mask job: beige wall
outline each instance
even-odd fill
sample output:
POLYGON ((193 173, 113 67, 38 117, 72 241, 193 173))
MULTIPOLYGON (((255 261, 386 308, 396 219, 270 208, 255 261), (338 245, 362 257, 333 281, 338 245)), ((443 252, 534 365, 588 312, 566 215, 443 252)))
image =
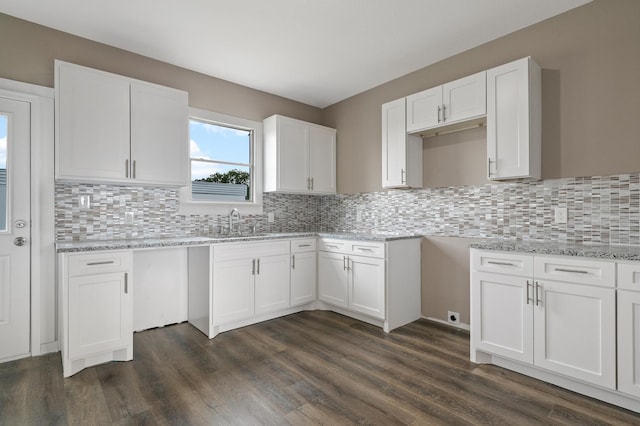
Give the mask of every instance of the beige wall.
POLYGON ((218 79, 85 39, 5 15, 0 13, 0 77, 44 86, 53 87, 54 71, 53 60, 58 59, 188 91, 191 106, 258 121, 276 113, 313 122, 320 123, 321 117, 321 110, 317 108, 218 79))
MULTIPOLYGON (((338 192, 343 193, 381 191, 381 118, 380 107, 382 103, 529 55, 533 56, 543 68, 543 179, 599 175, 640 171, 640 118, 640 85, 638 77, 640 64, 640 0, 597 0, 586 5, 427 67, 324 109, 324 124, 338 128, 338 192)), ((473 135, 462 133, 426 139, 424 145, 425 187, 485 183, 484 136, 475 130, 473 135), (429 165, 440 165, 438 174, 429 165)))

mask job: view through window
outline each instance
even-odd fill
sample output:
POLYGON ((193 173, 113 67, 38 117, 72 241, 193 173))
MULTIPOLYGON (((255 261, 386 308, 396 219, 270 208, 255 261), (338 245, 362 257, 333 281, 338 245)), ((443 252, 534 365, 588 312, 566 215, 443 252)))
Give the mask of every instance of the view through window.
POLYGON ((252 201, 252 196, 253 167, 252 150, 253 131, 191 118, 190 123, 190 154, 192 193, 192 201, 252 201))

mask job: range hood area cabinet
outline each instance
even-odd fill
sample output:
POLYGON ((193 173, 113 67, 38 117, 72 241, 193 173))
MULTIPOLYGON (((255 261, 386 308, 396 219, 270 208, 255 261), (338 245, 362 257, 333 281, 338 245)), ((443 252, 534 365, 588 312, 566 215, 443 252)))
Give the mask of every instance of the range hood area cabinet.
POLYGON ((188 93, 170 88, 56 60, 55 64, 56 150, 56 179, 87 182, 175 186, 188 185, 188 93))
POLYGON ((336 130, 331 128, 279 115, 274 115, 264 120, 263 124, 264 142, 264 192, 270 192, 316 194, 336 194, 336 130))
POLYGON ((542 91, 541 68, 530 56, 489 70, 487 72, 487 177, 491 180, 497 180, 523 178, 541 179, 541 103, 542 91))
POLYGON ((466 121, 485 116, 486 112, 486 71, 477 73, 406 97, 407 111, 407 132, 414 133, 429 129, 466 121))
POLYGON ((422 151, 423 147, 422 138, 408 133, 406 125, 406 97, 382 105, 382 188, 423 188, 423 168, 422 151))

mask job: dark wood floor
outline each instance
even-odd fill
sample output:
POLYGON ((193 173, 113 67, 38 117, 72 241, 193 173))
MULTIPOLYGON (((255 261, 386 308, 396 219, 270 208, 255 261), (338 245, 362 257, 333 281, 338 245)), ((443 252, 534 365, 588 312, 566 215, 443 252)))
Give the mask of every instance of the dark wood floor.
POLYGON ((421 319, 387 335, 378 328, 329 312, 316 311, 297 314, 222 334, 211 341, 187 323, 138 333, 134 337, 134 362, 111 363, 87 369, 68 379, 62 379, 60 355, 54 354, 0 364, 0 425, 71 424, 75 425, 120 424, 180 425, 239 424, 328 424, 420 425, 493 424, 517 425, 534 424, 640 424, 639 415, 494 366, 477 366, 469 362, 469 338, 467 333, 421 319))

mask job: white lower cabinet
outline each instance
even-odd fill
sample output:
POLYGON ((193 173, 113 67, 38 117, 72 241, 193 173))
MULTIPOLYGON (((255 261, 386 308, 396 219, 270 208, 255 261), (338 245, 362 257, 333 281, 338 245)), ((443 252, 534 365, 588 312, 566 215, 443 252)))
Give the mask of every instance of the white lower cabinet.
MULTIPOLYGON (((640 412, 640 402, 621 396, 621 392, 640 398, 640 292, 622 290, 618 289, 616 302, 616 263, 612 261, 496 252, 471 249, 471 358, 473 362, 495 363, 640 412), (533 370, 520 370, 519 365, 531 365, 533 370)), ((635 265, 638 270, 638 287, 640 290, 640 265, 635 265)), ((618 281, 623 277, 618 263, 618 281)))
POLYGON ((316 300, 317 261, 316 246, 316 238, 292 240, 291 245, 291 255, 290 296, 291 306, 297 306, 310 303, 316 300))
POLYGON ((271 312, 290 307, 290 266, 289 253, 275 256, 266 256, 256 259, 255 290, 255 312, 257 315, 271 312))
POLYGON ((212 323, 216 324, 225 323, 245 319, 254 315, 255 281, 253 268, 254 259, 248 258, 219 261, 214 262, 213 269, 213 290, 211 298, 213 309, 212 323))
POLYGON ((326 308, 382 327, 386 332, 420 318, 420 239, 408 239, 389 241, 385 243, 344 240, 322 239, 319 244, 318 259, 318 300, 326 304, 326 308))
POLYGON ((61 333, 63 372, 65 377, 73 375, 86 367, 109 361, 124 361, 133 359, 132 285, 131 278, 131 251, 109 251, 107 252, 62 254, 59 258, 59 280, 61 284, 61 333))
POLYGON ((619 263, 617 267, 618 281, 617 304, 618 309, 617 316, 618 332, 617 336, 618 348, 618 387, 619 391, 640 399, 640 262, 633 263, 619 263))

